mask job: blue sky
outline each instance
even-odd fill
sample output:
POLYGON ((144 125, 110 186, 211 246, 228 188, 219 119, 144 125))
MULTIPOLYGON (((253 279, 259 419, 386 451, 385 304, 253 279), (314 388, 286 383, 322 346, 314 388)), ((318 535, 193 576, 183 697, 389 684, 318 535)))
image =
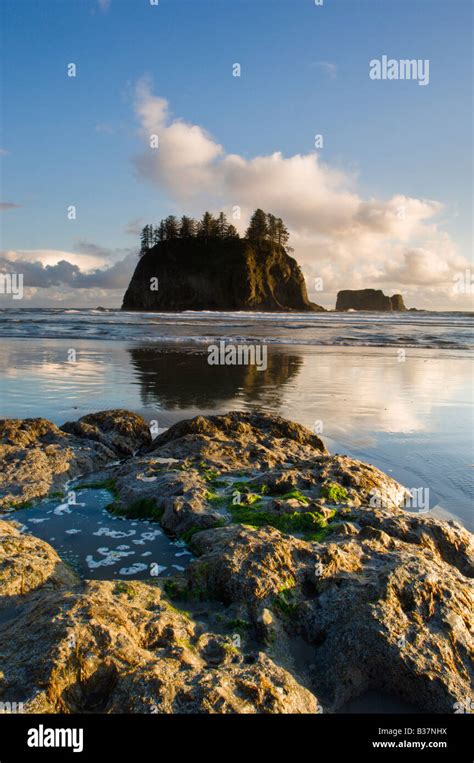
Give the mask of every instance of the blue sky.
MULTIPOLYGON (((350 258, 356 281, 373 277, 378 283, 420 297, 431 251, 435 264, 432 282, 425 283, 431 306, 439 306, 455 274, 470 253, 472 201, 472 128, 471 5, 467 0, 328 0, 318 7, 313 0, 161 0, 156 8, 146 0, 3 0, 2 203, 17 205, 2 211, 2 250, 45 264, 56 262, 54 252, 76 254, 79 258, 60 256, 86 270, 95 267, 105 268, 129 255, 137 240, 126 228, 173 213, 196 212, 216 204, 215 193, 185 193, 186 171, 179 189, 169 182, 161 164, 144 173, 133 159, 144 152, 144 128, 137 113, 137 83, 148 77, 148 100, 158 97, 168 102, 166 129, 177 119, 206 131, 227 155, 238 154, 245 162, 280 151, 284 158, 314 154, 314 134, 321 133, 325 140, 317 160, 328 169, 315 199, 332 197, 332 173, 340 172, 344 178, 339 184, 342 206, 349 191, 365 204, 377 199, 378 211, 397 196, 440 203, 435 215, 417 210, 422 226, 411 238, 394 228, 375 241, 372 230, 361 231, 357 212, 358 242, 349 250, 355 220, 315 226, 319 206, 308 208, 308 221, 288 211, 290 227, 308 279, 320 273, 326 276, 328 305, 350 258), (372 81, 368 75, 369 61, 385 54, 392 58, 430 59, 430 82, 425 88, 412 81, 372 81), (371 247, 386 248, 387 265, 371 254, 371 247), (66 210, 71 203, 77 206, 77 221, 67 220, 66 210), (77 65, 77 77, 68 79, 65 69, 70 61, 77 65), (416 271, 403 257, 416 248, 416 271), (232 64, 241 63, 241 77, 232 77, 232 64), (450 260, 441 278, 443 256, 450 260)), ((93 303, 99 293, 72 295, 67 284, 35 289, 29 297, 38 304, 73 298, 76 304, 93 303)), ((213 178, 222 207, 240 202, 228 177, 219 172, 213 178)), ((287 200, 262 191, 262 208, 272 201, 284 216, 287 200)), ((115 305, 119 289, 105 295, 115 305)), ((243 210, 255 199, 242 196, 243 210)), ((321 214, 333 215, 323 202, 321 214)), ((284 186, 286 168, 281 166, 281 181, 284 186)))

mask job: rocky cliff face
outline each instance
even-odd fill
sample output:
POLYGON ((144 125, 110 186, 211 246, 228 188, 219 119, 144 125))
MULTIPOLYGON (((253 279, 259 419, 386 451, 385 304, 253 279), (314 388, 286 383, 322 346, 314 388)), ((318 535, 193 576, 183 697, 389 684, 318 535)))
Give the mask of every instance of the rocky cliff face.
POLYGON ((391 299, 392 309, 394 311, 398 311, 402 312, 407 310, 407 309, 404 303, 403 298, 401 294, 395 294, 389 299, 391 299))
POLYGON ((343 290, 338 292, 336 306, 336 310, 344 311, 352 309, 355 310, 386 311, 406 311, 402 295, 396 294, 391 297, 385 295, 382 290, 367 289, 361 290, 343 290))
POLYGON ((288 255, 283 248, 265 241, 255 244, 245 239, 226 240, 190 238, 162 242, 151 249, 140 259, 124 298, 122 309, 160 311, 203 310, 308 311, 321 311, 325 309, 308 301, 304 278, 296 261, 288 255), (158 279, 158 290, 155 282, 151 279, 158 279))

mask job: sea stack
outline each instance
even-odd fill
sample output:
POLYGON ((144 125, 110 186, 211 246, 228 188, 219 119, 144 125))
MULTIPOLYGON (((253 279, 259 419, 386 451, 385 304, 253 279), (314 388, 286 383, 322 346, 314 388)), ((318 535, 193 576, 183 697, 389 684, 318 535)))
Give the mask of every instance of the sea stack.
POLYGON ((139 261, 123 300, 122 310, 141 311, 176 311, 191 310, 236 311, 240 310, 289 312, 294 311, 319 312, 325 309, 309 301, 303 275, 295 259, 288 255, 283 246, 266 240, 256 242, 238 238, 227 239, 190 237, 185 239, 177 238, 160 242, 145 252, 139 261))
POLYGON ((390 312, 392 311, 403 312, 407 309, 405 305, 401 294, 396 294, 391 297, 385 295, 382 290, 368 289, 361 290, 343 290, 338 292, 335 311, 345 311, 349 310, 366 311, 377 311, 390 312))

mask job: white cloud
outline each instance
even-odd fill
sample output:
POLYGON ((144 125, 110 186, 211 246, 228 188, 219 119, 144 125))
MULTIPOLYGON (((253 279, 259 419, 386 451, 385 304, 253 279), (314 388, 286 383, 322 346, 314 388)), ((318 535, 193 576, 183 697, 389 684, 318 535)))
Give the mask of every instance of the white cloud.
POLYGON ((331 79, 335 79, 337 75, 337 66, 335 63, 326 61, 317 61, 312 65, 321 69, 328 74, 331 79))
MULTIPOLYGON (((440 301, 454 298, 452 291, 453 280, 458 272, 469 265, 468 261, 457 254, 453 243, 435 220, 443 205, 435 200, 409 197, 399 192, 388 199, 364 199, 357 191, 355 177, 323 162, 317 152, 286 157, 280 152, 248 159, 240 155, 229 153, 202 127, 171 117, 167 101, 153 94, 147 81, 143 80, 137 85, 135 108, 146 150, 133 160, 139 175, 163 189, 176 201, 196 214, 205 209, 229 209, 238 204, 242 211, 241 232, 253 208, 260 207, 282 217, 290 228, 292 245, 309 281, 316 275, 326 274, 324 293, 318 295, 320 303, 333 307, 337 289, 379 285, 391 292, 396 291, 412 295, 416 307, 427 298, 432 309, 441 307, 440 301), (159 148, 150 148, 150 137, 158 135, 159 148)), ((464 298, 457 295, 458 302, 464 298)))
POLYGON ((0 273, 23 273, 25 293, 27 299, 36 294, 38 289, 48 290, 50 300, 61 300, 65 290, 91 290, 90 299, 94 297, 92 290, 120 290, 122 295, 127 287, 137 262, 136 249, 122 249, 111 252, 103 248, 88 242, 79 242, 78 247, 89 252, 60 252, 56 250, 27 250, 19 251, 11 250, 0 253, 0 273))
MULTIPOLYGON (((102 251, 98 256, 97 252, 92 253, 86 252, 75 252, 47 249, 38 249, 36 250, 7 250, 0 253, 1 256, 12 263, 20 262, 39 263, 43 266, 52 266, 56 265, 60 262, 66 260, 72 265, 85 270, 102 267, 106 264, 107 260, 102 251)), ((81 243, 79 243, 79 250, 81 243)))

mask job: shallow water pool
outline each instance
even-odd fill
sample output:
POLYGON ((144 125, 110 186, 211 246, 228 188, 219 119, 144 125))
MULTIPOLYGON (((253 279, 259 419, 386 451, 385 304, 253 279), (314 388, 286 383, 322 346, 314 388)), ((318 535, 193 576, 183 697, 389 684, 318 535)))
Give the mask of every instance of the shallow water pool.
POLYGON ((76 504, 66 503, 59 499, 44 499, 31 508, 21 509, 11 513, 7 518, 18 522, 23 526, 23 530, 48 542, 83 578, 96 579, 146 579, 152 577, 165 577, 183 572, 192 558, 183 541, 173 540, 167 536, 157 523, 148 520, 128 519, 112 515, 105 507, 112 502, 112 495, 105 489, 75 488, 76 504))

